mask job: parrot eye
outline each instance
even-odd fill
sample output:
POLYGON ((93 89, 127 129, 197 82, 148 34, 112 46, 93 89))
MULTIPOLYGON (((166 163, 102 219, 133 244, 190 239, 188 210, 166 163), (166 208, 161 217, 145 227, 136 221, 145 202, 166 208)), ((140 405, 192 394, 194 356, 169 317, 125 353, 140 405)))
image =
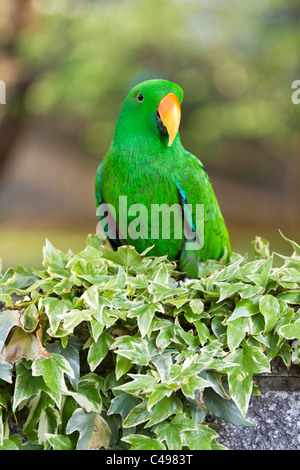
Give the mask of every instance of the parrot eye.
POLYGON ((137 101, 140 102, 142 102, 144 99, 143 95, 140 93, 138 93, 137 97, 137 101))

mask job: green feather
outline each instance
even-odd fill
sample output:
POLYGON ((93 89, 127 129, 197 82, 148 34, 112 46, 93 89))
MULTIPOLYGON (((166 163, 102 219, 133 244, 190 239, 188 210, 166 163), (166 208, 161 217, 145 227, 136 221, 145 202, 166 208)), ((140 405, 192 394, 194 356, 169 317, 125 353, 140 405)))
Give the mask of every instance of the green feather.
POLYGON ((209 178, 201 162, 193 155, 185 150, 180 140, 179 131, 171 147, 168 146, 168 136, 160 131, 157 124, 157 111, 160 101, 169 93, 174 93, 182 103, 183 93, 179 86, 166 80, 149 80, 138 85, 129 92, 120 114, 110 148, 98 169, 95 188, 97 204, 104 202, 113 206, 116 212, 116 222, 119 228, 119 222, 125 214, 119 212, 119 196, 126 196, 128 208, 134 204, 142 204, 147 210, 148 217, 143 217, 143 212, 128 216, 128 225, 139 217, 139 228, 146 238, 132 238, 128 235, 124 240, 116 240, 117 243, 127 243, 134 246, 140 252, 153 245, 155 246, 148 255, 161 255, 168 254, 169 259, 179 261, 180 269, 190 277, 197 277, 199 261, 209 259, 219 259, 227 253, 227 260, 231 252, 228 232, 209 178), (195 227, 196 215, 196 204, 202 204, 204 211, 204 231, 203 246, 196 250, 190 250, 188 241, 183 234, 181 238, 175 238, 173 218, 170 222, 170 239, 164 239, 160 223, 159 238, 151 237, 150 219, 152 204, 166 204, 170 207, 174 204, 180 204, 187 209, 184 212, 185 221, 192 231, 195 227), (143 94, 143 101, 139 102, 137 98, 138 93, 143 94), (186 204, 191 205, 192 210, 190 214, 186 204))

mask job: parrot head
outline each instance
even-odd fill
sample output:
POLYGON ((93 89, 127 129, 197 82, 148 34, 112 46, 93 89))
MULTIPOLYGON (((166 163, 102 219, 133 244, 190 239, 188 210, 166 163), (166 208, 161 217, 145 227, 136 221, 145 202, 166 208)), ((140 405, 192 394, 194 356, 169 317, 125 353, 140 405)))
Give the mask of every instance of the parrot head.
POLYGON ((183 91, 179 86, 169 81, 160 79, 143 81, 134 87, 128 94, 123 106, 117 123, 113 141, 116 144, 122 144, 127 146, 140 144, 149 145, 153 144, 157 149, 157 143, 167 148, 172 145, 178 133, 181 115, 181 104, 183 97, 183 91))

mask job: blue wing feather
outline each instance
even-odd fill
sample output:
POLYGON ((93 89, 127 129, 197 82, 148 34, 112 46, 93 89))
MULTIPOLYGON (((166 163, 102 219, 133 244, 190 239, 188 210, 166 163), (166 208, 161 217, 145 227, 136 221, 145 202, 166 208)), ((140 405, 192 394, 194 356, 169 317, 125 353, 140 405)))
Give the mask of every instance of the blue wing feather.
POLYGON ((109 211, 106 209, 107 216, 104 214, 100 216, 98 213, 98 207, 105 203, 102 196, 101 189, 102 170, 104 163, 104 159, 98 167, 96 182, 96 192, 95 197, 96 195, 97 209, 97 215, 99 219, 102 226, 103 231, 109 240, 113 248, 116 250, 119 245, 120 247, 120 242, 118 236, 117 230, 110 230, 116 223, 112 217, 109 211), (107 230, 105 230, 106 224, 104 224, 104 220, 108 217, 107 224, 107 230), (111 234, 116 232, 117 240, 111 234))

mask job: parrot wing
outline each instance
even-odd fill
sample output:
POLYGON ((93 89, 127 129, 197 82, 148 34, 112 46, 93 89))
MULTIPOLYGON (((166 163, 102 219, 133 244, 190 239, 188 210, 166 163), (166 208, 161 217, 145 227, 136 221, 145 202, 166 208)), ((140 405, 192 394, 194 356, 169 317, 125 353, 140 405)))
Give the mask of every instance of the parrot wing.
POLYGON ((102 195, 101 188, 102 171, 104 162, 104 159, 98 167, 95 184, 95 195, 97 207, 97 215, 100 221, 100 226, 97 230, 98 236, 104 240, 107 238, 109 241, 113 249, 117 250, 118 246, 122 245, 119 238, 118 229, 114 218, 110 211, 108 206, 105 202, 102 195))
POLYGON ((217 260, 224 256, 226 260, 230 257, 231 251, 229 238, 227 230, 218 202, 214 193, 210 179, 203 165, 198 158, 186 151, 185 156, 186 160, 185 171, 177 174, 175 180, 184 214, 185 230, 185 241, 182 248, 180 258, 180 269, 186 272, 189 277, 198 277, 198 267, 201 260, 213 259, 217 260))

